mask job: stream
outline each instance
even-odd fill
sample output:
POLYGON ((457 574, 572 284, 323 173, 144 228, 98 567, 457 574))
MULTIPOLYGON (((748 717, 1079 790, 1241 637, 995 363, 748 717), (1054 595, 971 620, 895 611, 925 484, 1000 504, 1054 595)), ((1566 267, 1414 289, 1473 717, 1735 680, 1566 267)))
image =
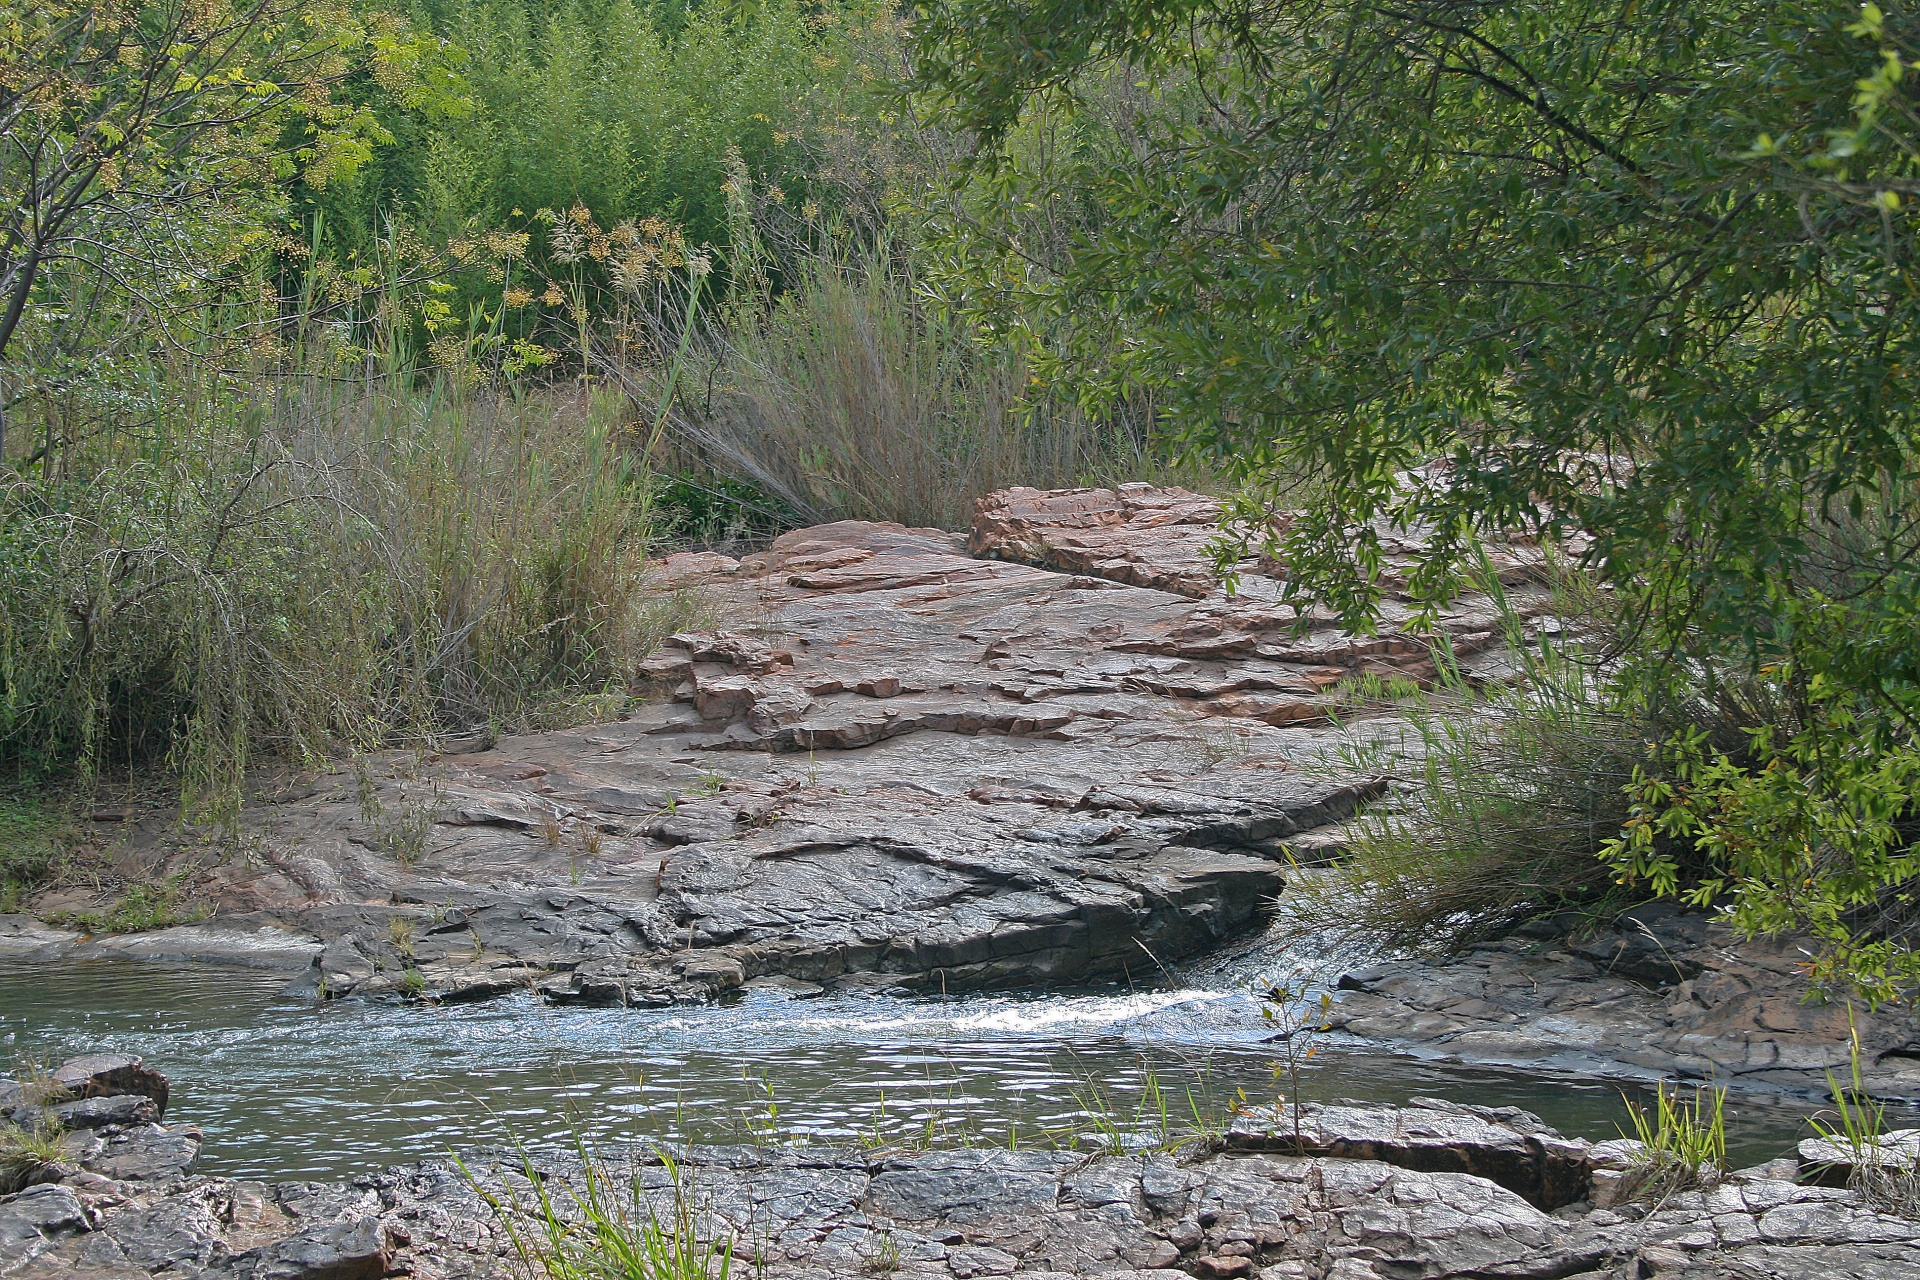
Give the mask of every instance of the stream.
MULTIPOLYGON (((322 1004, 283 995, 288 975, 227 966, 98 960, 0 964, 0 1065, 52 1064, 83 1050, 137 1052, 174 1081, 167 1120, 204 1129, 203 1172, 265 1180, 334 1179, 471 1145, 678 1138, 751 1142, 1030 1143, 1098 1134, 1109 1123, 1146 1135, 1228 1109, 1238 1089, 1256 1103, 1287 1090, 1249 985, 915 999, 833 996, 802 1000, 756 993, 728 1006, 635 1010, 547 1006, 529 993, 480 1003, 433 1005, 351 1000, 322 1004)), ((1487 1105, 1522 1105, 1569 1134, 1608 1139, 1629 1122, 1623 1096, 1648 1097, 1639 1085, 1444 1064, 1329 1041, 1297 1067, 1304 1099, 1399 1102, 1424 1094, 1487 1105)), ((1736 1166, 1782 1154, 1802 1135, 1814 1105, 1798 1098, 1734 1094, 1727 1101, 1730 1154, 1736 1166)))

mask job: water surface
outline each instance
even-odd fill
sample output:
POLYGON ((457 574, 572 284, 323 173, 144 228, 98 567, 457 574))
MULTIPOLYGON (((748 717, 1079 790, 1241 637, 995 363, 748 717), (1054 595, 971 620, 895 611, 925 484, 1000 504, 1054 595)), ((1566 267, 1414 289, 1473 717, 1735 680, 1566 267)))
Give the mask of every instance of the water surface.
MULTIPOLYGON (((1257 1102, 1285 1090, 1256 1000, 1234 987, 918 999, 754 996, 725 1007, 628 1010, 546 1006, 530 995, 439 1007, 384 1001, 318 1003, 281 994, 287 977, 224 966, 103 960, 54 964, 0 963, 0 1065, 101 1049, 140 1053, 174 1082, 168 1119, 204 1128, 206 1172, 267 1179, 335 1178, 478 1143, 569 1143, 574 1135, 764 1141, 1060 1141, 1101 1128, 1088 1113, 1110 1111, 1155 1130, 1162 1107, 1142 1099, 1156 1082, 1171 1124, 1191 1108, 1218 1115, 1240 1090, 1257 1102)), ((1302 1097, 1397 1102, 1422 1095, 1529 1108, 1567 1133, 1615 1137, 1626 1116, 1620 1084, 1439 1064, 1368 1049, 1325 1044, 1299 1069, 1302 1097)), ((1802 1136, 1811 1105, 1786 1098, 1731 1096, 1727 1105, 1735 1163, 1772 1158, 1802 1136)))

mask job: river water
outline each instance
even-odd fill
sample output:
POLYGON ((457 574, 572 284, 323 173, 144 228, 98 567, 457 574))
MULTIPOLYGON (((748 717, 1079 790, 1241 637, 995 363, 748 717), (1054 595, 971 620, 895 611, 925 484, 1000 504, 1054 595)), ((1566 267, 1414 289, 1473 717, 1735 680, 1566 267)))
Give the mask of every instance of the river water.
MULTIPOLYGON (((1239 1089, 1256 1103, 1274 1098, 1276 1049, 1246 986, 921 999, 753 996, 723 1007, 626 1010, 546 1006, 530 995, 442 1007, 385 1001, 318 1003, 282 995, 287 976, 224 966, 105 961, 0 964, 0 1062, 52 1064, 75 1052, 102 1049, 140 1053, 174 1081, 168 1120, 203 1127, 205 1172, 266 1179, 335 1178, 470 1145, 518 1142, 533 1146, 623 1138, 782 1142, 1045 1142, 1098 1133, 1115 1117, 1138 1133, 1226 1109, 1239 1089)), ((1637 1086, 1444 1064, 1327 1042, 1298 1068, 1301 1097, 1396 1102, 1423 1095, 1532 1109, 1566 1132, 1606 1139, 1627 1122, 1622 1092, 1645 1100, 1637 1086)), ((1812 1105, 1785 1097, 1729 1097, 1730 1144, 1736 1164, 1774 1157, 1803 1135, 1812 1105)))

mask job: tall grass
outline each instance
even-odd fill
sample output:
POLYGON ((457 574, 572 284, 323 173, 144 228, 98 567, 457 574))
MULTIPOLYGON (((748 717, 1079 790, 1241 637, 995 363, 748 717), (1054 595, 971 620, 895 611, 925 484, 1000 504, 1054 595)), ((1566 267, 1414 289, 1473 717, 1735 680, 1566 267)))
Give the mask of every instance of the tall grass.
POLYGON ((624 1177, 614 1172, 579 1139, 576 1144, 580 1176, 557 1192, 526 1157, 521 1164, 530 1192, 524 1199, 503 1176, 503 1193, 497 1193, 468 1171, 468 1182, 489 1205, 528 1274, 555 1280, 728 1280, 734 1264, 735 1241, 705 1232, 692 1174, 661 1147, 654 1151, 667 1177, 665 1212, 648 1190, 637 1167, 624 1177))
POLYGON ((20 778, 162 763, 177 772, 192 808, 230 818, 249 768, 263 761, 313 762, 334 753, 489 728, 532 726, 590 712, 593 699, 619 696, 632 665, 676 619, 642 584, 651 479, 623 441, 616 399, 463 389, 445 380, 263 376, 233 383, 187 368, 151 429, 92 438, 61 463, 0 488, 0 740, 0 759, 20 778))
POLYGON ((1557 643, 1528 636, 1494 584, 1509 648, 1520 666, 1517 680, 1476 689, 1444 651, 1436 653, 1440 676, 1431 692, 1373 684, 1357 691, 1361 704, 1375 703, 1399 716, 1384 733, 1356 733, 1339 761, 1345 771, 1385 778, 1393 785, 1384 803, 1358 822, 1340 875, 1302 879, 1290 896, 1299 930, 1364 940, 1393 951, 1445 952, 1501 933, 1535 916, 1561 910, 1599 911, 1617 892, 1599 851, 1628 815, 1627 786, 1659 731, 1643 705, 1623 696, 1596 660, 1608 649, 1606 605, 1578 580, 1567 580, 1556 612, 1585 626, 1588 643, 1557 643))
MULTIPOLYGON (((1612 596, 1578 571, 1549 569, 1551 627, 1529 628, 1483 559, 1479 582, 1497 616, 1512 674, 1482 683, 1468 678, 1445 647, 1435 648, 1438 677, 1429 691, 1365 680, 1349 690, 1356 711, 1392 713, 1370 726, 1357 719, 1336 767, 1342 774, 1378 777, 1391 784, 1383 800, 1357 822, 1339 874, 1301 879, 1290 891, 1296 930, 1406 953, 1445 953, 1506 933, 1531 919, 1564 912, 1594 923, 1652 895, 1647 886, 1624 884, 1603 853, 1633 812, 1629 788, 1638 771, 1660 768, 1650 749, 1682 729, 1734 757, 1745 753, 1751 727, 1778 718, 1760 682, 1647 680, 1647 671, 1664 671, 1663 659, 1639 652, 1640 634, 1612 596)), ((1712 872, 1701 852, 1682 841, 1662 839, 1661 850, 1674 856, 1683 892, 1712 872)))
MULTIPOLYGON (((777 295, 738 299, 707 333, 702 385, 680 398, 673 418, 683 444, 707 465, 755 484, 803 522, 850 518, 965 529, 979 495, 1013 485, 1057 487, 1141 476, 1150 470, 1149 407, 1110 421, 1095 421, 1070 404, 1026 397, 1028 379, 1018 358, 992 346, 928 298, 909 266, 881 250, 801 257, 788 265, 791 286, 777 295)), ((622 373, 642 404, 658 399, 642 371, 622 373)))

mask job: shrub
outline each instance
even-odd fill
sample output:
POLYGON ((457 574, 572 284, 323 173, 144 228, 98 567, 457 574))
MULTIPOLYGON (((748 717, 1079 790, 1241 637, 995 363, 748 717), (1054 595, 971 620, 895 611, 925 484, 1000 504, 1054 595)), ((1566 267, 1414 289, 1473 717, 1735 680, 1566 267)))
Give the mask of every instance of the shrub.
POLYGON ((1385 779, 1391 784, 1385 800, 1358 822, 1342 875, 1299 879, 1290 889, 1300 929, 1368 940, 1389 950, 1446 951, 1501 934, 1532 917, 1567 910, 1595 913, 1614 903, 1619 893, 1599 855, 1605 841, 1617 834, 1630 806, 1625 791, 1659 727, 1591 655, 1604 648, 1608 619, 1601 599, 1570 578, 1563 587, 1560 613, 1585 613, 1590 640, 1583 644, 1531 640, 1509 612, 1506 642, 1522 667, 1518 680, 1474 689, 1443 652, 1439 680, 1431 693, 1364 680, 1347 694, 1363 706, 1390 703, 1400 721, 1355 723, 1337 765, 1341 770, 1385 779))
POLYGON ((1009 485, 1070 486, 1120 475, 1135 479, 1147 468, 1149 412, 1096 421, 1066 402, 1024 400, 1028 380, 1018 357, 985 343, 966 325, 928 300, 911 266, 880 251, 803 258, 790 266, 791 288, 778 296, 736 301, 714 328, 707 353, 710 390, 685 400, 673 418, 688 445, 712 465, 750 481, 803 523, 851 518, 965 529, 978 496, 1009 485))
MULTIPOLYGON (((334 752, 498 725, 544 725, 623 697, 625 676, 658 636, 677 624, 673 599, 657 610, 642 581, 652 478, 621 441, 617 402, 517 391, 467 392, 448 384, 268 377, 166 404, 152 434, 115 433, 89 443, 57 471, 0 488, 0 572, 11 588, 0 601, 0 760, 28 777, 116 764, 163 763, 178 771, 194 808, 231 815, 247 770, 260 758, 308 762, 334 752)), ((176 389, 200 371, 175 372, 176 389)))
POLYGON ((0 1127, 0 1194, 12 1194, 31 1184, 43 1168, 63 1162, 69 1155, 64 1141, 65 1131, 57 1124, 46 1122, 27 1128, 12 1126, 0 1127))

